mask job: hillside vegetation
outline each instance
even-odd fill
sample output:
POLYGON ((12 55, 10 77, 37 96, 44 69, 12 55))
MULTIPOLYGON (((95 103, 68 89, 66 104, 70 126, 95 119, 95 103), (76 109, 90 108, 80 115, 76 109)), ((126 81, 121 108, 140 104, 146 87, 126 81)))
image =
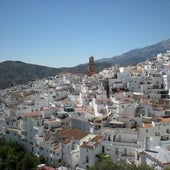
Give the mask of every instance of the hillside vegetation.
MULTIPOLYGON (((88 170, 155 170, 155 167, 153 166, 145 165, 139 164, 141 165, 136 165, 135 163, 131 163, 131 164, 124 162, 114 162, 110 159, 106 160, 99 162, 88 170)), ((163 169, 165 170, 170 170, 170 167, 166 167, 166 168, 163 169)))
POLYGON ((43 156, 37 157, 28 153, 20 146, 19 145, 12 142, 4 143, 0 142, 0 170, 36 170, 38 164, 45 163, 45 160, 43 156))
POLYGON ((31 80, 38 79, 45 77, 56 75, 60 70, 55 68, 51 68, 43 66, 28 64, 18 61, 5 61, 7 62, 0 63, 0 87, 1 89, 5 88, 10 87, 11 84, 24 84, 31 80))

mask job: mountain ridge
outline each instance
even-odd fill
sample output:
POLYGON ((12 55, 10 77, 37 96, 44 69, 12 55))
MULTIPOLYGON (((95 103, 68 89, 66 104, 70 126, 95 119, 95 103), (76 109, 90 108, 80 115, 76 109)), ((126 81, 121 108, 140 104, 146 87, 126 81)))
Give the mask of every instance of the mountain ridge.
MULTIPOLYGON (((8 61, 1 62, 0 65, 0 89, 4 89, 9 87, 13 84, 24 84, 32 80, 37 79, 53 76, 62 72, 81 73, 87 74, 88 68, 88 63, 82 64, 72 67, 65 67, 57 68, 27 63, 21 61, 17 61, 7 60, 8 61)), ((170 49, 170 39, 168 39, 159 42, 155 44, 151 45, 141 48, 137 48, 124 53, 120 55, 118 55, 108 58, 104 58, 97 60, 95 60, 95 71, 98 72, 105 68, 109 67, 113 65, 118 64, 122 66, 134 65, 147 59, 151 59, 157 55, 159 53, 163 53, 170 49)))
MULTIPOLYGON (((129 59, 133 58, 134 59, 133 57, 138 57, 141 59, 138 61, 143 61, 147 59, 150 59, 154 57, 159 53, 166 52, 168 50, 170 50, 170 39, 166 39, 168 40, 164 40, 159 42, 158 43, 147 46, 141 48, 137 48, 127 51, 129 52, 122 53, 124 54, 114 56, 109 58, 104 59, 100 59, 96 62, 106 62, 110 63, 110 61, 113 65, 113 61, 114 59, 114 64, 117 64, 115 60, 117 60, 118 57, 119 61, 122 57, 126 61, 125 59, 127 58, 129 59), (131 57, 128 56, 131 55, 131 57)), ((133 60, 133 64, 137 64, 136 60, 133 60)), ((129 62, 125 62, 127 66, 127 63, 129 63, 129 62)), ((131 62, 130 64, 132 64, 131 62)))

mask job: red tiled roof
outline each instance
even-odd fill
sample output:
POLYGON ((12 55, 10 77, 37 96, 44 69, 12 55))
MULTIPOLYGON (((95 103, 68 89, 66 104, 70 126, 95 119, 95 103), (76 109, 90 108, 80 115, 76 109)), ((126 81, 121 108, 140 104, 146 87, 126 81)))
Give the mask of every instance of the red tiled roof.
POLYGON ((99 140, 102 139, 102 136, 95 136, 93 139, 85 143, 82 143, 84 144, 80 146, 83 148, 93 150, 98 146, 100 145, 100 144, 99 140))
POLYGON ((44 170, 55 170, 57 169, 47 166, 46 166, 44 170))
POLYGON ((67 138, 65 139, 60 140, 60 142, 64 144, 67 144, 72 141, 67 138))
POLYGON ((43 108, 43 111, 50 110, 55 110, 59 108, 56 106, 55 107, 47 108, 43 108))
POLYGON ((63 128, 63 129, 58 131, 58 134, 66 137, 70 139, 73 138, 79 140, 88 135, 88 133, 84 131, 78 130, 80 129, 70 128, 63 128))
POLYGON ((40 111, 36 111, 32 112, 24 113, 20 116, 25 117, 33 117, 42 115, 42 112, 40 111))
POLYGON ((151 123, 143 123, 144 128, 153 128, 153 124, 151 123))
POLYGON ((159 120, 164 123, 169 123, 170 121, 170 117, 160 117, 159 120))

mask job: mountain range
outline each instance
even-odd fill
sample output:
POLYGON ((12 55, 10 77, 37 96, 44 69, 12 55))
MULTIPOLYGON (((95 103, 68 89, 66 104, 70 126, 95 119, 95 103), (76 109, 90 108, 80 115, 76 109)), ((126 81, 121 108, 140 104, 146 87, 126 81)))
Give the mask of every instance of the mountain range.
MULTIPOLYGON (((33 80, 51 76, 53 76, 62 72, 81 73, 87 74, 88 63, 78 65, 74 67, 70 67, 54 68, 43 66, 25 63, 21 61, 6 61, 1 63, 0 64, 0 89, 4 89, 16 84, 23 84, 28 83, 28 82, 33 80)), ((118 64, 122 66, 135 65, 140 62, 142 62, 146 60, 147 59, 151 59, 157 55, 157 54, 167 52, 165 51, 170 50, 170 39, 168 39, 157 43, 143 48, 139 48, 132 50, 131 50, 123 54, 111 57, 112 58, 105 58, 97 60, 95 60, 95 71, 98 72, 105 68, 109 67, 113 65, 118 64)))

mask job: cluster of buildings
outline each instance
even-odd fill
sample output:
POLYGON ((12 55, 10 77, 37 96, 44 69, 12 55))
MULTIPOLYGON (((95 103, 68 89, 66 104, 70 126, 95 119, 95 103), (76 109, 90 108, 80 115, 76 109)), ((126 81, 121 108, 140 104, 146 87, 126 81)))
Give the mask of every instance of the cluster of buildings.
MULTIPOLYGON (((170 50, 163 54, 159 54, 151 60, 140 63, 135 66, 122 67, 116 65, 106 69, 96 74, 95 73, 87 75, 66 73, 30 82, 26 85, 18 85, 4 90, 0 90, 0 139, 6 141, 12 141, 16 142, 22 146, 29 152, 37 156, 43 155, 48 165, 56 168, 60 167, 70 170, 85 170, 92 166, 99 161, 110 158, 116 161, 126 161, 129 163, 144 164, 151 165, 158 169, 162 169, 170 165, 170 74, 170 50)), ((93 58, 91 58, 92 65, 94 65, 93 58)), ((94 68, 89 68, 93 72, 94 68)))

